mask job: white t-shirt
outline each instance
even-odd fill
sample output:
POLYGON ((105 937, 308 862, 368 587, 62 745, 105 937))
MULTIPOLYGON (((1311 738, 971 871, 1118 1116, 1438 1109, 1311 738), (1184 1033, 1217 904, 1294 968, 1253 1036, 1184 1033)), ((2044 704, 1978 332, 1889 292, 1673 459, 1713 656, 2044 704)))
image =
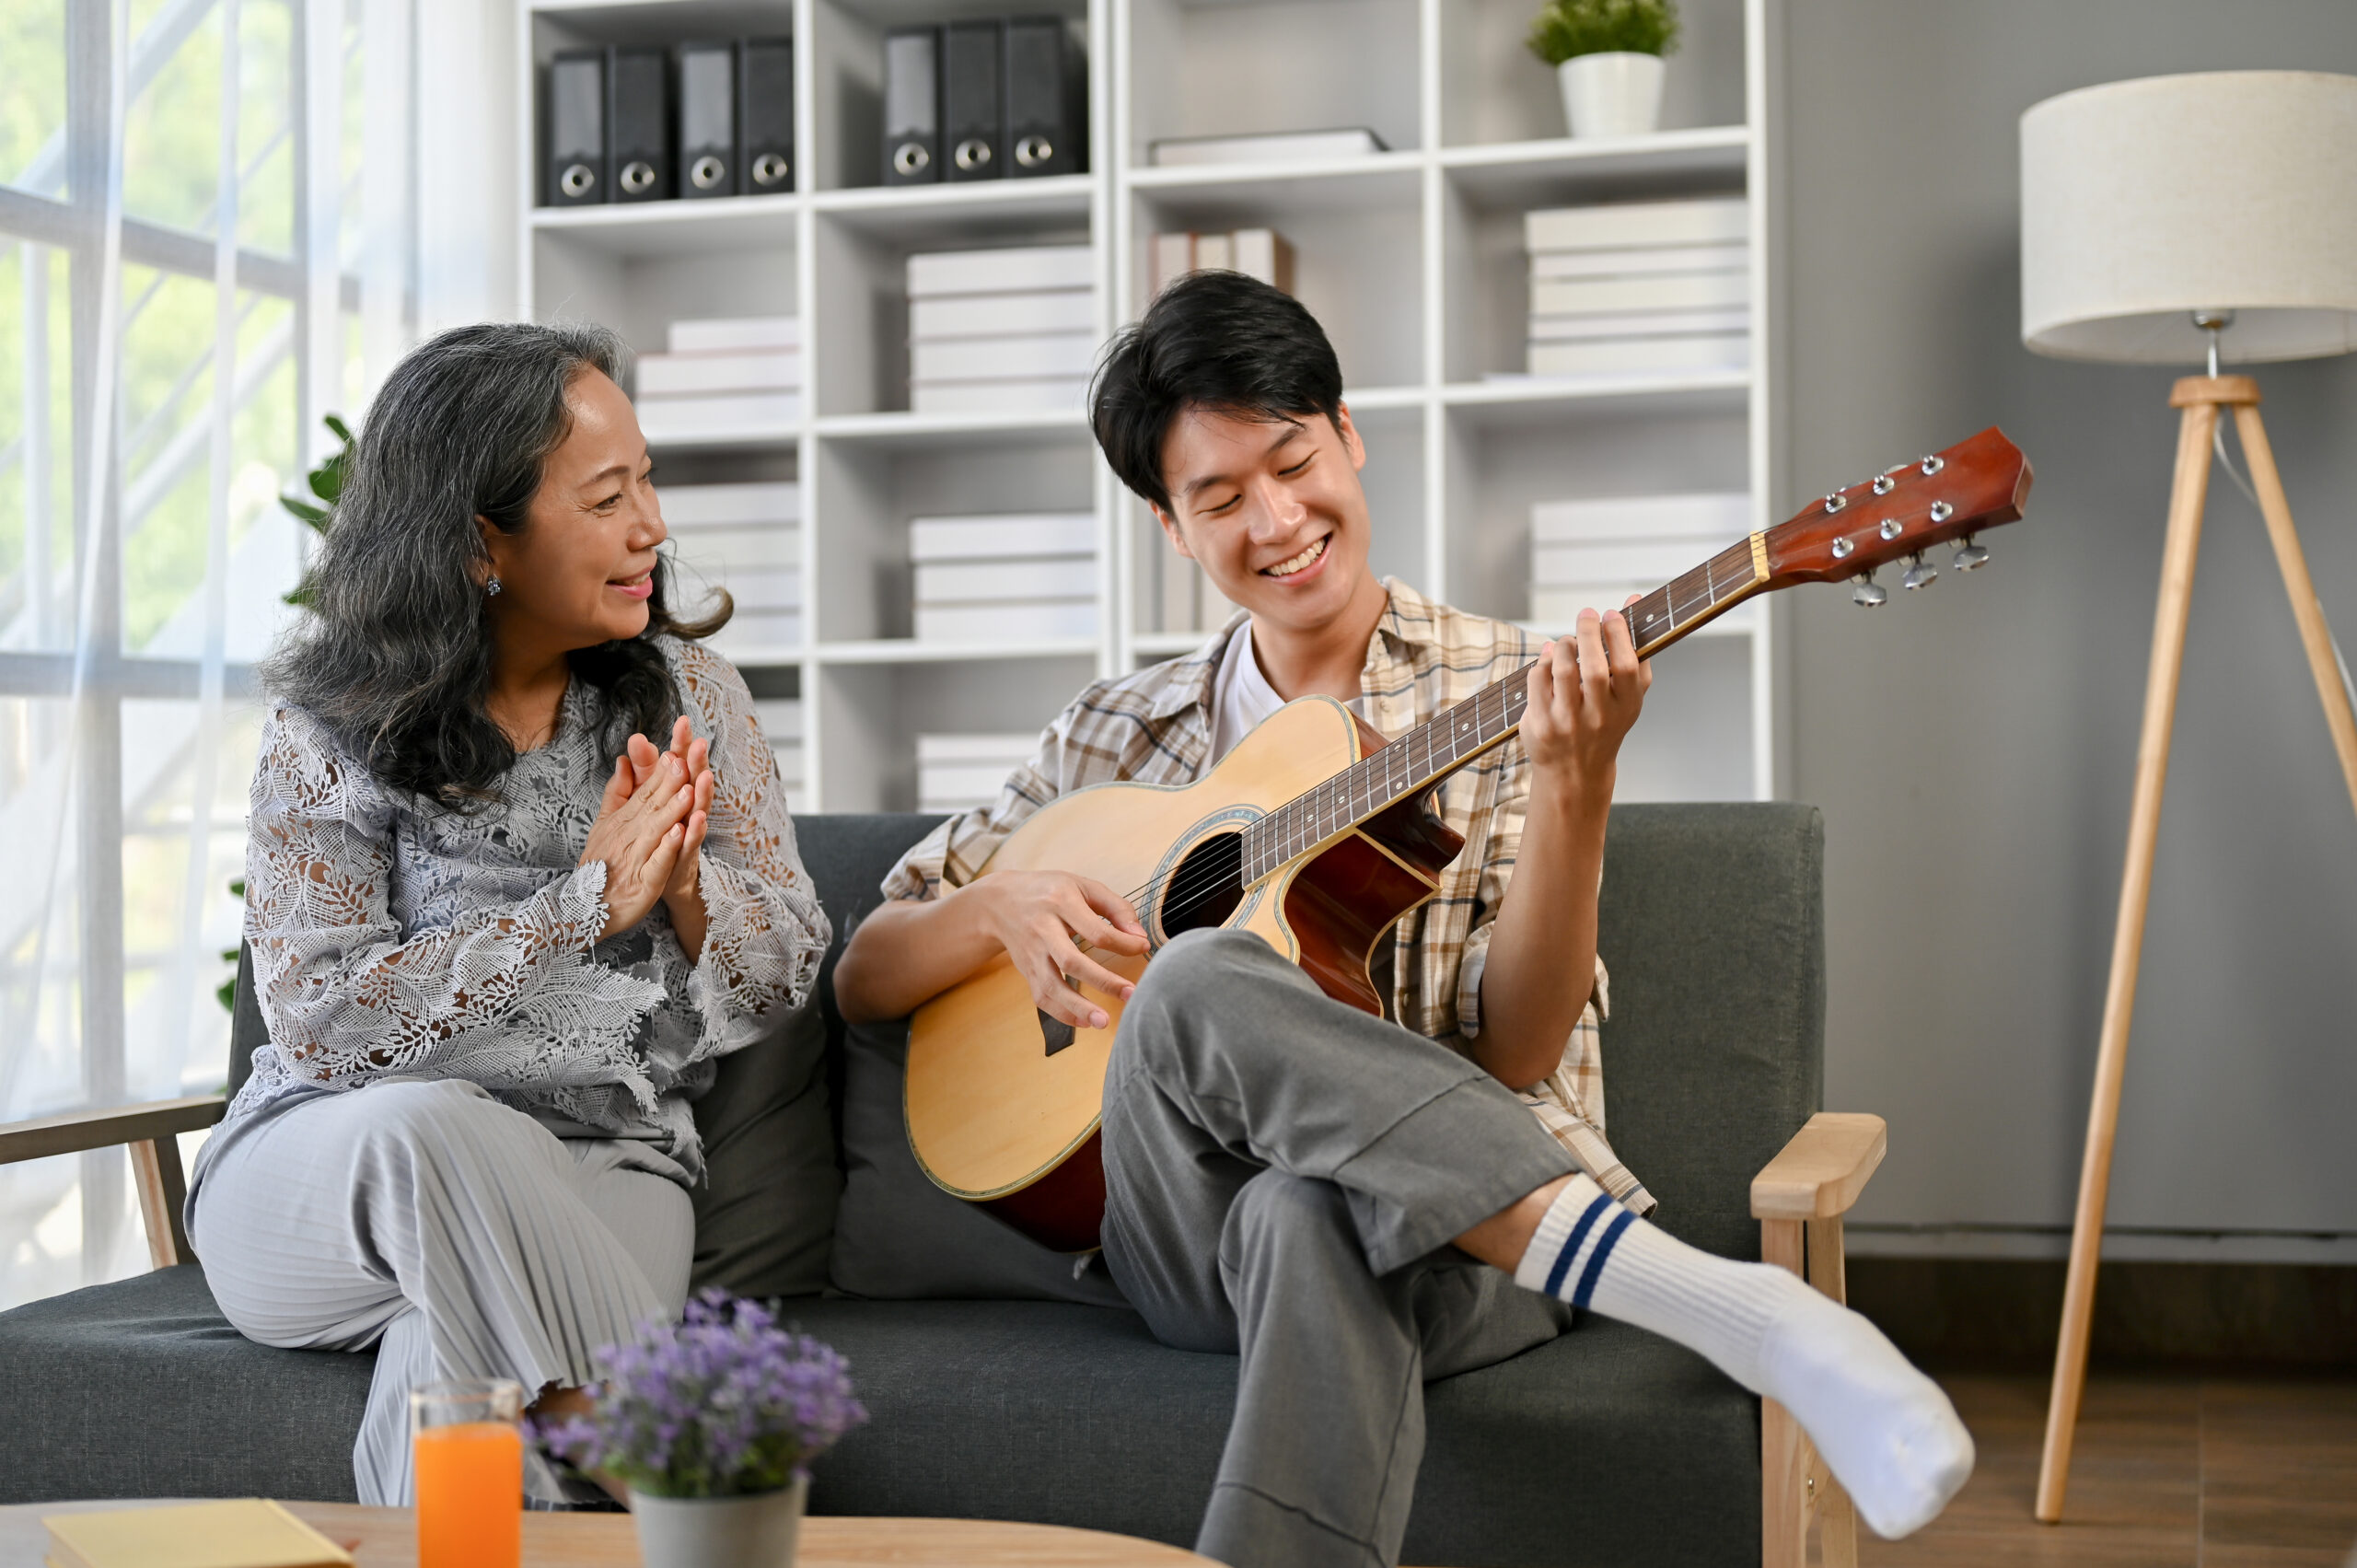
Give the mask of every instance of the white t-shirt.
POLYGON ((1231 635, 1215 677, 1213 694, 1212 746, 1203 764, 1206 771, 1227 754, 1246 735, 1282 707, 1284 701, 1274 690, 1258 663, 1251 638, 1251 622, 1248 617, 1231 635))
MULTIPOLYGON (((1243 738, 1285 704, 1258 663, 1248 618, 1231 634, 1215 678, 1213 691, 1212 744, 1202 767, 1205 773, 1226 755, 1243 738)), ((1349 706, 1364 717, 1364 697, 1353 701, 1349 706)))

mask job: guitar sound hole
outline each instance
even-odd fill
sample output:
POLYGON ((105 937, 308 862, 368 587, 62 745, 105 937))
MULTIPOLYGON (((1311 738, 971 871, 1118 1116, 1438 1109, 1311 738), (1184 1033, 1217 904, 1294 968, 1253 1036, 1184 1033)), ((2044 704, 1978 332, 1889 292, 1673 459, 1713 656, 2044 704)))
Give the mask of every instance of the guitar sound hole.
POLYGON ((1244 895, 1241 878, 1242 834, 1231 831, 1208 837, 1191 848, 1165 880, 1155 918, 1165 941, 1187 930, 1221 925, 1236 910, 1244 895))

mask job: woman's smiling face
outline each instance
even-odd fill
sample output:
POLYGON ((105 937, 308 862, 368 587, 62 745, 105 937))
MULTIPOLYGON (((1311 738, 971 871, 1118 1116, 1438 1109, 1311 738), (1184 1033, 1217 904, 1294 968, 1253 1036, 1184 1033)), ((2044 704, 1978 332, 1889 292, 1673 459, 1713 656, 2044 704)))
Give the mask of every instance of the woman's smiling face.
POLYGON ((638 636, 647 625, 657 548, 668 537, 651 481, 652 466, 631 402, 610 378, 596 369, 585 369, 567 389, 570 431, 547 458, 520 532, 508 535, 484 522, 482 529, 502 592, 491 602, 499 637, 568 650, 638 636))
POLYGON ((1193 408, 1175 419, 1163 444, 1163 472, 1171 505, 1155 515, 1177 550, 1200 563, 1213 585, 1231 601, 1275 625, 1308 633, 1329 624, 1351 606, 1365 574, 1371 525, 1359 474, 1366 453, 1345 408, 1336 422, 1312 412, 1293 420, 1246 417, 1193 408))

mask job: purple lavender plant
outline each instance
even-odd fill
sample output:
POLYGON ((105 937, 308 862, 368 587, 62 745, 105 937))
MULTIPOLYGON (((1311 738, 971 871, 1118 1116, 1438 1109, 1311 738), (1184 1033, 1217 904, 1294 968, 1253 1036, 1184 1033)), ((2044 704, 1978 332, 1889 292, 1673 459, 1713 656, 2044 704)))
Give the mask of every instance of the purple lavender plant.
POLYGON ((691 1499, 774 1492, 807 1471, 808 1463, 868 1417, 853 1393, 845 1360, 827 1344, 781 1329, 770 1309, 714 1288, 688 1302, 681 1322, 652 1318, 638 1325, 632 1342, 595 1351, 594 1413, 535 1425, 535 1434, 547 1447, 587 1469, 604 1471, 651 1495, 691 1499))

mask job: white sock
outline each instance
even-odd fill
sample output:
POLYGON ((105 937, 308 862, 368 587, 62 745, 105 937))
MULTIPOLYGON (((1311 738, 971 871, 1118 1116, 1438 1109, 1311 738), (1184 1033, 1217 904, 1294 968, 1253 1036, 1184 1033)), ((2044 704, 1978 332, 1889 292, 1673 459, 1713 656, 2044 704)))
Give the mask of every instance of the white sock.
POLYGON ((1912 1365, 1873 1324, 1773 1264, 1736 1262, 1684 1244, 1623 1209, 1587 1177, 1574 1174, 1550 1208, 1515 1273, 1518 1284, 1657 1333, 1701 1353, 1747 1389, 1784 1403, 1814 1442, 1871 1528, 1888 1539, 1909 1535, 1936 1516, 1972 1472, 1974 1446, 1943 1390, 1912 1365))

